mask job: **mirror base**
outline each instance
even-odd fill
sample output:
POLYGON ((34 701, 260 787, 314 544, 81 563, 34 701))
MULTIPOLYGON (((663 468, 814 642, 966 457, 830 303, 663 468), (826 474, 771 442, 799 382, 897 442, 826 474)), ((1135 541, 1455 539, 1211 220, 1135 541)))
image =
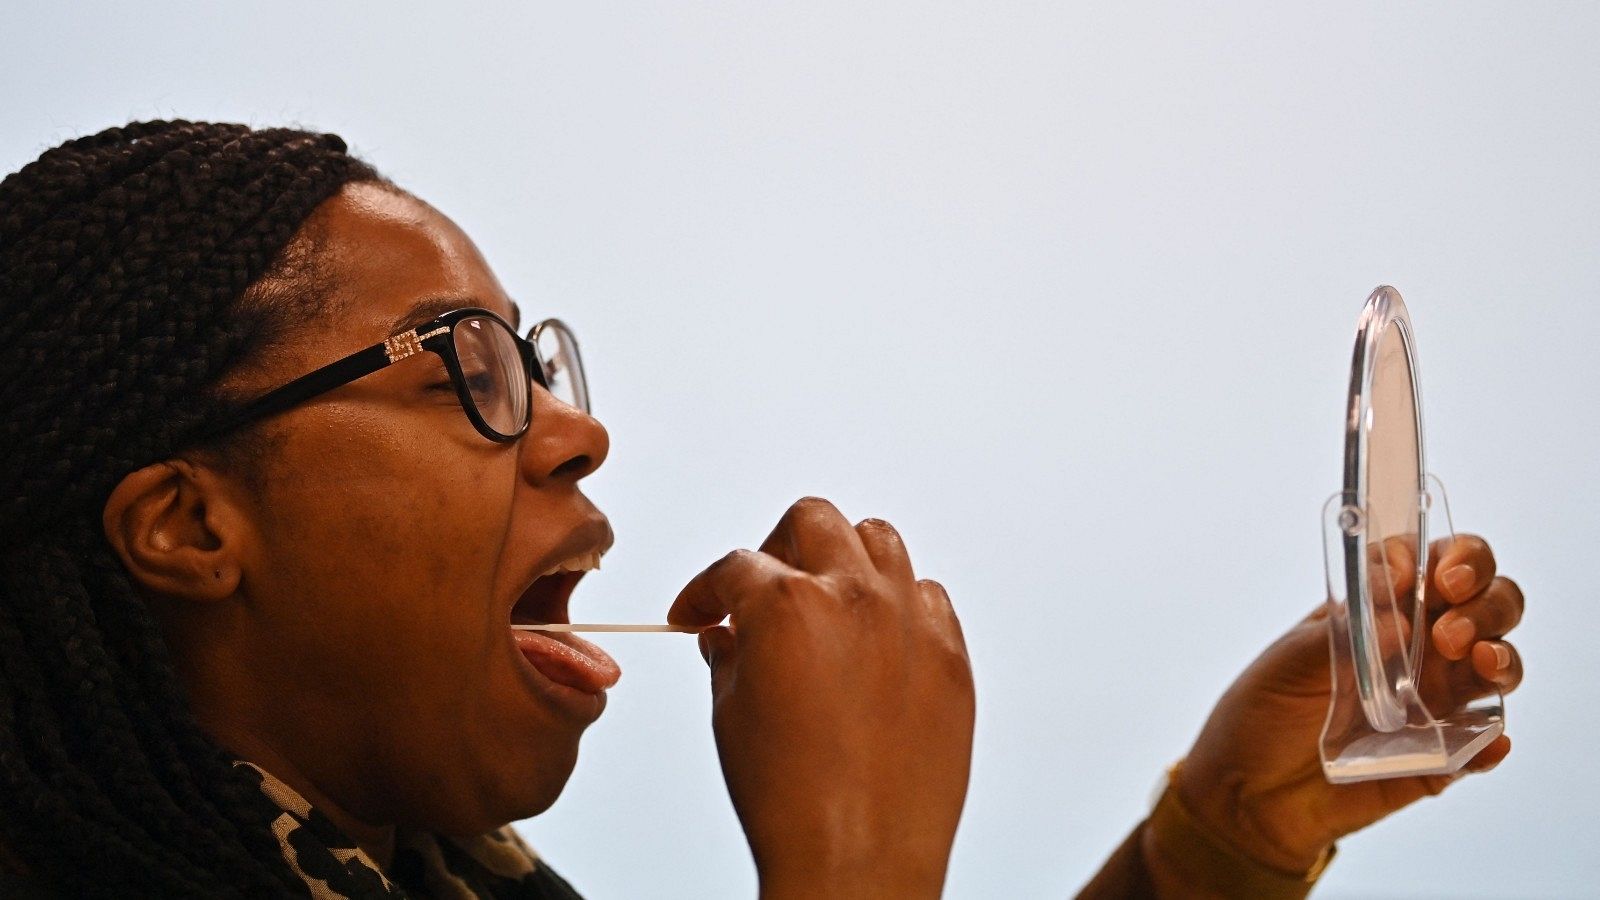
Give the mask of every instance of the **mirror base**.
POLYGON ((1489 708, 1463 710, 1444 720, 1406 727, 1396 732, 1373 732, 1355 739, 1330 755, 1324 743, 1323 770, 1328 781, 1337 784, 1398 777, 1451 774, 1457 771, 1504 731, 1503 713, 1497 704, 1489 708))
MULTIPOLYGON (((1386 665, 1380 656, 1358 653, 1356 647, 1377 647, 1382 641, 1375 631, 1364 641, 1352 640, 1352 630, 1379 619, 1369 590, 1364 596, 1350 590, 1349 553, 1364 546, 1361 536, 1371 517, 1348 492, 1332 495, 1322 511, 1328 595, 1327 610, 1332 685, 1329 712, 1321 735, 1320 750, 1324 775, 1331 784, 1456 772, 1504 731, 1504 702, 1498 693, 1474 701, 1439 717, 1432 714, 1415 688, 1422 656, 1431 652, 1419 629, 1426 627, 1420 606, 1404 631, 1412 637, 1393 653, 1400 663, 1386 665)), ((1455 536, 1444 486, 1434 475, 1426 476, 1429 489, 1418 497, 1419 523, 1425 535, 1430 518, 1448 540, 1455 536)), ((1360 577, 1393 584, 1394 576, 1362 570, 1360 577)), ((1419 567, 1426 572, 1425 557, 1419 567)))

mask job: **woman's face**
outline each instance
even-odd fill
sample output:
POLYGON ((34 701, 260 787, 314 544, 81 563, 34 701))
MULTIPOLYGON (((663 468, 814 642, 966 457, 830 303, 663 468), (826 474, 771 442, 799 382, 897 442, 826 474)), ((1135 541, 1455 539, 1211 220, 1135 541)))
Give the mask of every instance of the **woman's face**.
MULTIPOLYGON (((203 626, 189 625, 178 656, 202 720, 229 749, 290 771, 361 822, 426 827, 448 833, 473 833, 542 811, 556 799, 574 765, 580 735, 604 708, 604 693, 564 686, 519 652, 508 622, 520 598, 526 618, 566 621, 565 600, 577 576, 538 577, 568 561, 579 567, 611 545, 608 522, 578 487, 606 458, 609 440, 600 423, 535 386, 531 427, 519 441, 499 445, 480 436, 461 409, 439 356, 423 352, 292 409, 261 426, 276 437, 261 492, 242 501, 252 512, 237 603, 220 604, 203 626)), ((326 235, 323 265, 337 287, 332 309, 278 358, 248 375, 246 389, 263 391, 455 307, 484 306, 512 322, 553 312, 539 307, 518 312, 471 241, 450 220, 418 200, 372 184, 350 185, 317 212, 326 235)), ((584 648, 600 672, 616 674, 608 658, 584 648)))

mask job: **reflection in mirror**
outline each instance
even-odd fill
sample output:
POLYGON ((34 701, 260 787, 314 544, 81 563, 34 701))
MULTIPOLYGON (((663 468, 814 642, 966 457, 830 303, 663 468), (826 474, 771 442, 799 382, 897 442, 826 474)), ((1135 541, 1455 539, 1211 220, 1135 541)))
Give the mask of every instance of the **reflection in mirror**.
POLYGON ((1383 675, 1377 682, 1379 710, 1368 709, 1373 726, 1390 732, 1407 721, 1400 696, 1415 677, 1410 636, 1423 634, 1416 597, 1421 583, 1416 570, 1422 559, 1418 500, 1422 489, 1421 435, 1409 343, 1403 320, 1386 316, 1371 325, 1377 329, 1364 419, 1366 524, 1364 535, 1375 642, 1367 651, 1383 675))

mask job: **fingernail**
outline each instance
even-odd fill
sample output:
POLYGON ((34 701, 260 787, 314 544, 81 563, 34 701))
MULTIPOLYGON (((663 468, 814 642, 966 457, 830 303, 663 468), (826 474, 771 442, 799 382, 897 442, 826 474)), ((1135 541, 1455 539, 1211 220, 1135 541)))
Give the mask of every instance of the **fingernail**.
POLYGON ((1442 585, 1452 597, 1459 600, 1466 599, 1475 582, 1475 575, 1471 566, 1467 564, 1459 564, 1443 572, 1440 579, 1442 585))
POLYGON ((1509 649, 1501 643, 1494 643, 1492 647, 1497 672, 1503 673, 1511 665, 1511 655, 1509 649))
POLYGON ((1475 627, 1472 621, 1464 616, 1456 616, 1442 623, 1439 627, 1440 635, 1451 652, 1457 654, 1463 653, 1475 636, 1475 627))

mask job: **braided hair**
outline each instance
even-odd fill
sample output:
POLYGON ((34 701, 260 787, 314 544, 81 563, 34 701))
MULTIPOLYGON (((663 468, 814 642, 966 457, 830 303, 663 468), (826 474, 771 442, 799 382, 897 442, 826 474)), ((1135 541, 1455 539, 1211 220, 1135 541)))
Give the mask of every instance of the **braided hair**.
POLYGON ((269 825, 279 812, 201 730, 187 705, 158 627, 102 532, 100 507, 126 474, 185 449, 229 412, 219 382, 287 332, 292 313, 326 300, 315 287, 315 254, 302 227, 315 208, 348 182, 381 180, 334 135, 183 121, 140 122, 66 142, 0 182, 0 844, 36 875, 74 896, 306 896, 305 884, 291 874, 269 825))

